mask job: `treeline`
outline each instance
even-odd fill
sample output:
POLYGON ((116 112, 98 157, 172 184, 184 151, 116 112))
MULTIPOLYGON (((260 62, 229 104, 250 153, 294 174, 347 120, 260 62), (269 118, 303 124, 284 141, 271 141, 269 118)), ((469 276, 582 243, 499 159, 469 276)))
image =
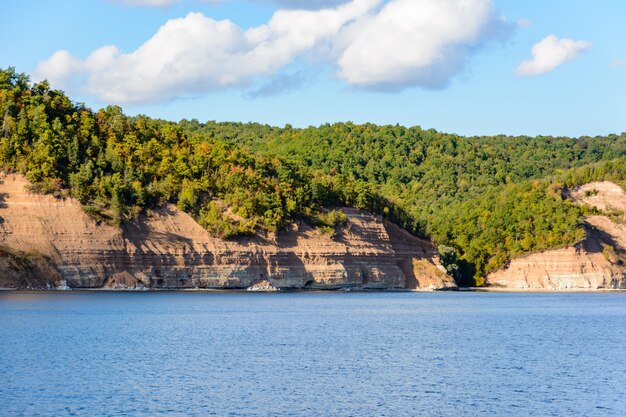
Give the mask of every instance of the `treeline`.
POLYGON ((267 155, 277 155, 309 168, 315 176, 327 175, 334 180, 334 188, 352 204, 382 213, 418 235, 431 237, 441 246, 454 247, 457 257, 450 271, 464 284, 474 284, 475 280, 504 265, 515 255, 572 244, 584 238, 581 208, 573 205, 563 198, 561 190, 595 180, 609 179, 619 182, 626 178, 626 134, 574 139, 562 137, 463 137, 415 127, 363 125, 340 123, 303 129, 277 128, 256 124, 249 124, 184 121, 180 124, 193 139, 199 141, 215 138, 267 155))
POLYGON ((540 251, 573 244, 582 241, 586 235, 581 222, 588 209, 574 204, 566 197, 566 191, 593 181, 608 180, 615 182, 626 188, 626 156, 615 160, 604 161, 566 170, 557 170, 554 174, 539 180, 527 180, 490 189, 477 198, 451 205, 442 209, 441 215, 433 218, 433 229, 439 233, 438 240, 444 244, 453 245, 461 255, 460 259, 461 277, 479 278, 505 265, 511 258, 526 253, 540 251))
POLYGON ((3 169, 21 172, 42 192, 77 197, 92 216, 114 223, 133 218, 143 211, 171 202, 195 217, 209 232, 223 237, 277 230, 300 217, 330 233, 346 219, 328 206, 349 205, 374 211, 420 236, 433 238, 443 249, 448 270, 463 284, 472 284, 516 255, 575 243, 585 237, 582 225, 583 209, 566 201, 561 190, 595 180, 609 179, 623 184, 626 177, 626 136, 569 138, 539 137, 465 137, 412 127, 344 123, 299 129, 253 124, 182 121, 178 123, 124 115, 119 107, 111 106, 96 112, 73 102, 61 91, 51 90, 46 81, 32 86, 27 77, 10 69, 0 71, 0 113, 3 117, 0 139, 0 163, 3 169))
POLYGON ((72 103, 63 92, 51 89, 46 81, 31 86, 28 77, 10 69, 0 71, 0 111, 3 117, 0 145, 0 163, 3 169, 23 173, 38 191, 77 198, 91 216, 117 224, 126 219, 133 219, 143 211, 170 202, 194 216, 200 224, 217 236, 230 237, 266 230, 275 231, 297 217, 303 216, 328 229, 343 220, 338 213, 328 213, 322 206, 341 203, 328 185, 313 181, 307 171, 278 157, 258 155, 221 140, 191 140, 179 124, 142 117, 129 117, 113 105, 94 113, 83 105, 72 103))

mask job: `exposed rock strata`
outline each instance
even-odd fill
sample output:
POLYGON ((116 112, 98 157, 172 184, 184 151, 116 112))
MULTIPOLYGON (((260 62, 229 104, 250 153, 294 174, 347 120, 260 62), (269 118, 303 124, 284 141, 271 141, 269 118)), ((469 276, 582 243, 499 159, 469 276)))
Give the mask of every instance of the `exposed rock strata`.
POLYGON ((48 261, 54 272, 29 271, 38 279, 30 278, 34 285, 25 285, 0 262, 0 276, 4 277, 1 287, 52 287, 128 289, 155 288, 190 288, 243 289, 265 281, 269 286, 279 289, 332 289, 341 288, 382 289, 434 289, 454 287, 454 283, 448 275, 441 273, 434 244, 414 237, 405 231, 366 212, 350 208, 344 208, 349 224, 334 239, 302 223, 275 235, 229 241, 213 238, 188 215, 170 205, 135 223, 126 223, 119 229, 103 224, 97 224, 83 212, 79 203, 71 199, 58 200, 50 196, 34 195, 26 190, 27 183, 21 176, 7 175, 0 187, 2 202, 0 206, 0 245, 14 252, 34 254, 48 261), (418 260, 423 267, 413 268, 418 260))
MULTIPOLYGON (((598 215, 585 218, 586 237, 584 241, 576 246, 542 252, 514 259, 507 268, 492 273, 487 278, 487 285, 503 288, 525 290, 584 290, 607 289, 626 289, 626 224, 623 222, 626 218, 616 218, 612 220, 606 216, 598 215)), ((624 211, 626 207, 626 194, 618 185, 606 181, 588 184, 573 191, 570 196, 577 204, 586 204, 604 211, 624 211)))

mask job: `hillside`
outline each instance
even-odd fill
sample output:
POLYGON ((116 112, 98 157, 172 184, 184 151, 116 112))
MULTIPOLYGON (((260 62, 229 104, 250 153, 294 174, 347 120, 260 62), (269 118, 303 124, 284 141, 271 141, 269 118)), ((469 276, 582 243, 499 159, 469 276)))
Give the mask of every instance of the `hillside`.
POLYGON ((626 179, 626 135, 574 138, 535 137, 464 137, 415 127, 363 125, 344 123, 299 129, 251 124, 186 121, 175 123, 142 116, 127 117, 119 107, 111 106, 96 112, 70 100, 62 91, 52 90, 46 81, 32 85, 27 77, 12 70, 0 70, 0 111, 4 114, 0 142, 0 167, 4 172, 21 174, 30 182, 29 191, 77 201, 84 213, 97 223, 119 230, 169 206, 185 213, 214 238, 223 240, 260 237, 287 231, 303 223, 332 238, 350 223, 345 206, 376 214, 419 237, 437 243, 445 269, 462 285, 482 285, 486 277, 518 257, 581 244, 587 236, 586 216, 589 209, 570 200, 566 191, 590 182, 608 180, 623 186, 626 179))
POLYGON ((193 141, 222 140, 263 155, 276 155, 310 170, 315 178, 324 178, 350 204, 381 213, 416 234, 433 238, 438 244, 453 247, 459 257, 452 269, 459 281, 467 285, 479 284, 487 274, 500 268, 516 256, 574 244, 584 239, 583 210, 563 197, 562 191, 588 182, 608 179, 623 184, 626 177, 626 134, 603 137, 566 138, 562 137, 464 137, 415 127, 363 125, 341 123, 304 129, 280 128, 249 124, 184 121, 179 124, 193 141))
POLYGON ((575 245, 520 257, 513 260, 506 268, 489 274, 486 281, 491 286, 517 290, 536 289, 543 290, 600 289, 626 289, 626 194, 621 187, 608 181, 603 181, 586 184, 573 190, 569 197, 577 204, 593 208, 593 214, 586 216, 584 220, 585 238, 579 243, 575 245))
POLYGON ((303 222, 297 222, 285 230, 260 236, 226 240, 212 236, 188 215, 172 205, 167 205, 134 221, 124 221, 119 227, 97 222, 85 214, 79 202, 72 198, 61 199, 29 192, 27 181, 19 175, 2 176, 0 193, 3 197, 0 216, 0 288, 96 288, 119 289, 139 288, 214 289, 245 289, 258 285, 281 289, 418 289, 425 290, 455 288, 454 281, 440 269, 435 246, 431 242, 418 239, 397 227, 361 210, 345 208, 346 226, 339 229, 336 236, 313 229, 303 222))

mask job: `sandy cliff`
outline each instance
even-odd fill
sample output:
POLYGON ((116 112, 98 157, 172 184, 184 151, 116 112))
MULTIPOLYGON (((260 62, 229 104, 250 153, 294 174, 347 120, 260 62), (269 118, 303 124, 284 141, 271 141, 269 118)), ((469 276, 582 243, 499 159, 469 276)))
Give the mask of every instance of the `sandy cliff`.
MULTIPOLYGON (((583 290, 606 289, 626 289, 626 216, 610 218, 602 215, 598 215, 585 218, 586 240, 575 246, 529 255, 512 260, 508 267, 491 274, 487 277, 487 285, 512 289, 583 290)), ((586 204, 607 212, 626 211, 626 194, 622 188, 610 182, 605 181, 587 184, 573 191, 569 197, 578 204, 586 204)))
POLYGON ((74 288, 247 288, 261 283, 275 288, 314 289, 354 288, 377 289, 438 289, 455 287, 453 280, 439 269, 434 244, 415 237, 397 227, 363 211, 347 208, 348 226, 332 238, 301 223, 275 235, 229 241, 213 238, 189 216, 173 206, 166 207, 135 223, 126 223, 119 229, 103 224, 97 224, 83 212, 78 202, 70 199, 58 200, 50 196, 34 195, 26 190, 27 183, 21 176, 7 175, 0 187, 0 287, 34 288, 67 286, 74 288))

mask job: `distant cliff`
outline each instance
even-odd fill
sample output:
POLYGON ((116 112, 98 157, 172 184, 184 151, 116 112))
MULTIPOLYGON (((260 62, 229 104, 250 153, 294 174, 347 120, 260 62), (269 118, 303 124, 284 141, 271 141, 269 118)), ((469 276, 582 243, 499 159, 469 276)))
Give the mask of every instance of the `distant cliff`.
POLYGON ((262 237, 240 238, 231 241, 214 238, 187 214, 170 205, 132 223, 125 222, 120 229, 97 222, 84 213, 79 203, 71 199, 60 200, 48 195, 32 194, 27 189, 28 182, 21 176, 6 175, 0 188, 0 288, 106 288, 113 289, 158 288, 187 289, 197 288, 216 289, 276 288, 281 289, 445 289, 457 287, 452 278, 443 272, 438 260, 435 246, 367 212, 350 208, 343 208, 348 220, 334 238, 299 221, 288 230, 262 237))
POLYGON ((509 289, 530 290, 534 289, 563 290, 626 289, 626 214, 626 193, 617 185, 607 181, 586 184, 570 193, 569 197, 576 203, 593 207, 598 211, 598 215, 586 216, 585 221, 586 240, 577 245, 516 258, 506 267, 487 276, 487 285, 509 289))

